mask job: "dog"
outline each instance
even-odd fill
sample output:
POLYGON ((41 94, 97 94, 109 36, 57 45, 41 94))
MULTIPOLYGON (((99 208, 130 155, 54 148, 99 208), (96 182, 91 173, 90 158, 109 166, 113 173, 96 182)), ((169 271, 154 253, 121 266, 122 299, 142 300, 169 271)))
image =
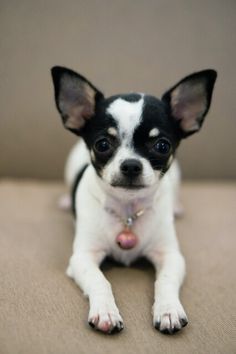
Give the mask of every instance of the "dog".
POLYGON ((67 275, 72 278, 88 298, 90 306, 88 321, 91 327, 108 334, 123 330, 123 320, 116 305, 111 286, 100 269, 101 262, 108 256, 128 266, 139 257, 146 257, 153 265, 157 273, 154 288, 153 323, 154 327, 163 333, 173 334, 188 324, 188 319, 179 298, 179 291, 185 275, 185 262, 179 248, 174 225, 174 213, 179 211, 179 195, 180 172, 175 157, 177 148, 182 140, 199 131, 210 106, 213 90, 217 75, 215 70, 204 70, 187 76, 172 87, 159 99, 151 95, 140 93, 120 94, 106 98, 89 80, 72 70, 63 67, 55 66, 51 70, 54 87, 56 106, 61 116, 65 128, 82 138, 74 147, 67 161, 65 173, 67 182, 73 191, 72 196, 73 209, 75 213, 75 236, 72 255, 67 270, 67 275))

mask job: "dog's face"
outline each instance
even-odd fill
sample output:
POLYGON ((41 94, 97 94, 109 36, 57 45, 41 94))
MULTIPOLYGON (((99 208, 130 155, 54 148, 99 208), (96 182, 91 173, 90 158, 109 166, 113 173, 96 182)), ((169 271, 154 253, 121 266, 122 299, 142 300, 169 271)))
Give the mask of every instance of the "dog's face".
POLYGON ((163 103, 154 97, 140 94, 126 94, 103 99, 97 106, 96 113, 87 123, 81 133, 90 151, 92 162, 98 174, 104 181, 113 186, 131 189, 137 189, 153 185, 167 169, 170 164, 174 153, 179 141, 178 133, 176 128, 169 119, 163 103))
POLYGON ((149 95, 135 93, 131 94, 123 94, 106 98, 88 80, 71 70, 60 67, 53 67, 52 73, 55 90, 56 105, 62 117, 65 127, 83 138, 90 152, 92 163, 97 173, 104 182, 114 187, 129 189, 139 189, 151 186, 157 183, 170 166, 181 139, 186 137, 199 130, 209 109, 214 85, 216 78, 216 72, 212 70, 205 70, 186 77, 168 91, 161 100, 149 95))

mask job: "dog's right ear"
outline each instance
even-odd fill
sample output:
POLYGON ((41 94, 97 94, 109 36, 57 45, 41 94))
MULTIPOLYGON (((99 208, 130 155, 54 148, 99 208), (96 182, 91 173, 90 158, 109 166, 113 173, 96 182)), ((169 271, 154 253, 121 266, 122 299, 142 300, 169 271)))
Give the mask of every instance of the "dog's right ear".
POLYGON ((52 78, 54 85, 56 106, 61 115, 65 127, 77 135, 79 135, 81 129, 90 118, 94 115, 97 102, 103 98, 103 94, 92 85, 87 79, 75 72, 69 69, 62 67, 56 66, 51 69, 52 78))

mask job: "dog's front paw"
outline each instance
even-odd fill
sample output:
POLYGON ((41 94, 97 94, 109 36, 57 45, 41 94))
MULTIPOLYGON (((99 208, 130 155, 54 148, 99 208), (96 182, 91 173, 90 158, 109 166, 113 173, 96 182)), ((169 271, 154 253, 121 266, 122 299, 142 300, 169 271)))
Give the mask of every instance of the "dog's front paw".
POLYGON ((173 302, 168 302, 158 301, 154 304, 153 308, 153 312, 154 316, 153 320, 154 326, 157 329, 162 333, 167 334, 173 334, 175 333, 188 324, 188 320, 184 310, 180 302, 179 301, 173 302))
POLYGON ((88 320, 90 326, 95 329, 107 334, 112 334, 120 332, 124 327, 122 318, 119 313, 119 311, 115 304, 111 304, 103 302, 105 303, 98 305, 92 305, 90 309, 88 320))

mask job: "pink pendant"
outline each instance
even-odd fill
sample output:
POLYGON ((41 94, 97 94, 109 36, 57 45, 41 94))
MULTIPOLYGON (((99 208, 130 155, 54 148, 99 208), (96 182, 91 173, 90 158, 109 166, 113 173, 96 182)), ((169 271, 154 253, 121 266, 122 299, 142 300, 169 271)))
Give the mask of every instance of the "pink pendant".
POLYGON ((129 230, 128 229, 123 231, 117 235, 116 240, 116 241, 120 248, 125 249, 131 249, 135 247, 138 241, 138 239, 136 235, 129 230))

